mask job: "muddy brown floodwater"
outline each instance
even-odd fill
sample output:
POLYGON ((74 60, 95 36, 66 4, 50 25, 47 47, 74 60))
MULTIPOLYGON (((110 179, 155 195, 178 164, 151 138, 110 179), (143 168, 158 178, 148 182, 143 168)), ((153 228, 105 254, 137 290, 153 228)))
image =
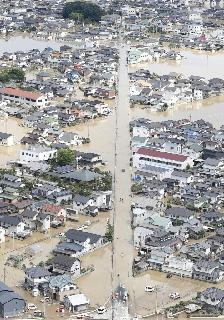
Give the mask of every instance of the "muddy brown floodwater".
MULTIPOLYGON (((129 72, 133 72, 142 68, 147 69, 160 75, 164 74, 168 74, 171 72, 175 72, 180 73, 186 76, 194 75, 198 76, 202 76, 207 79, 215 77, 224 78, 224 72, 220 66, 223 65, 224 59, 224 53, 205 54, 197 51, 184 50, 180 53, 186 58, 178 62, 172 61, 166 61, 162 62, 138 64, 130 67, 129 72)), ((181 105, 175 107, 164 112, 153 112, 148 109, 137 106, 131 109, 131 115, 132 119, 140 117, 145 117, 150 119, 153 121, 161 121, 169 119, 176 120, 184 118, 190 118, 193 120, 203 119, 211 122, 214 126, 219 127, 224 123, 224 96, 211 98, 205 100, 181 105)))
POLYGON ((167 74, 173 72, 181 73, 187 76, 193 75, 205 77, 207 79, 214 77, 224 78, 224 74, 221 67, 224 61, 224 53, 222 52, 210 53, 206 53, 194 50, 181 50, 180 52, 184 59, 177 61, 169 61, 159 60, 159 62, 145 63, 137 64, 132 66, 132 70, 136 70, 140 68, 147 69, 160 75, 167 74))
POLYGON ((187 119, 191 119, 192 121, 196 120, 203 119, 212 123, 215 127, 219 128, 224 122, 224 96, 220 97, 210 98, 203 101, 190 103, 186 104, 178 105, 164 112, 152 112, 149 108, 145 108, 142 106, 136 106, 131 109, 131 118, 134 119, 141 117, 149 118, 153 121, 164 121, 168 119, 173 120, 177 120, 185 118, 187 119))
POLYGON ((7 39, 0 38, 0 55, 4 53, 5 52, 12 52, 19 51, 21 50, 26 52, 35 48, 36 49, 43 50, 47 47, 51 47, 53 49, 58 50, 62 44, 58 42, 54 41, 40 40, 33 39, 28 36, 24 35, 22 36, 18 36, 7 39))
MULTIPOLYGON (((89 298, 93 306, 106 303, 115 285, 120 281, 126 285, 130 294, 130 309, 132 314, 148 314, 155 309, 155 293, 146 294, 143 288, 147 285, 158 285, 158 308, 170 304, 169 295, 173 291, 179 291, 184 299, 190 297, 198 291, 210 287, 208 283, 174 277, 168 280, 163 273, 150 271, 135 278, 131 275, 131 263, 134 252, 130 227, 130 211, 131 199, 129 195, 130 182, 129 149, 129 139, 128 124, 129 118, 145 117, 157 121, 169 119, 191 118, 193 120, 202 118, 211 122, 217 127, 224 123, 224 97, 208 99, 204 101, 180 106, 161 113, 150 112, 149 110, 136 107, 129 110, 127 103, 128 83, 127 74, 120 74, 121 79, 119 93, 120 97, 114 102, 110 102, 113 111, 109 118, 93 120, 65 130, 77 132, 81 136, 90 137, 90 144, 79 146, 79 150, 98 153, 102 155, 103 160, 109 161, 107 168, 111 170, 114 176, 115 164, 117 167, 115 189, 116 198, 115 202, 117 219, 115 219, 115 237, 114 248, 115 252, 113 270, 111 260, 111 246, 104 247, 82 258, 83 266, 94 265, 95 271, 84 277, 77 280, 78 286, 89 298), (118 124, 117 144, 119 155, 115 163, 115 129, 118 124), (119 107, 116 124, 115 104, 119 107), (124 198, 124 202, 119 201, 120 195, 124 198), (120 171, 124 168, 125 172, 120 171), (116 277, 119 272, 120 276, 116 277)), ((148 64, 147 66, 151 71, 163 74, 173 71, 182 73, 186 75, 201 75, 207 78, 214 77, 224 77, 221 66, 224 60, 224 54, 206 55, 184 50, 183 54, 187 59, 179 63, 171 62, 148 64)), ((7 123, 1 122, 2 131, 13 133, 18 141, 27 133, 28 129, 20 126, 21 121, 9 118, 7 123)), ((5 166, 7 161, 17 159, 21 145, 16 145, 12 147, 0 147, 0 165, 5 166)), ((89 231, 104 234, 108 217, 113 215, 109 212, 100 214, 99 220, 88 229, 89 231)), ((17 275, 8 279, 8 284, 15 287, 24 275, 23 271, 16 271, 9 267, 8 271, 17 275)), ((48 255, 57 240, 56 237, 53 242, 51 239, 41 242, 46 251, 42 251, 48 255)), ((120 64, 121 72, 127 72, 125 65, 125 52, 122 48, 120 64)), ((0 254, 12 246, 12 239, 0 249, 0 254)), ((49 319, 54 319, 55 309, 49 307, 49 319)), ((2 266, 7 255, 3 255, 1 265, 2 266)), ((135 69, 145 67, 139 64, 135 69)), ((16 241, 15 248, 21 246, 16 241)), ((47 46, 52 46, 50 41, 47 46)), ((34 262, 39 262, 37 257, 34 262)), ((3 271, 0 278, 3 279, 3 271)), ((41 253, 40 259, 44 258, 41 253)))
POLYGON ((108 162, 107 169, 114 169, 114 138, 115 124, 115 120, 114 109, 113 112, 108 118, 91 120, 87 123, 80 124, 74 127, 69 127, 65 130, 78 133, 81 136, 86 138, 89 136, 91 141, 89 144, 85 144, 77 147, 78 150, 88 152, 95 152, 101 155, 103 160, 108 162))
POLYGON ((15 145, 11 147, 1 146, 0 147, 0 165, 1 167, 5 167, 8 161, 10 161, 15 160, 19 158, 19 151, 24 147, 19 144, 21 139, 30 129, 21 126, 22 121, 18 119, 12 118, 5 119, 7 120, 0 119, 0 123, 1 131, 13 134, 15 142, 15 145))

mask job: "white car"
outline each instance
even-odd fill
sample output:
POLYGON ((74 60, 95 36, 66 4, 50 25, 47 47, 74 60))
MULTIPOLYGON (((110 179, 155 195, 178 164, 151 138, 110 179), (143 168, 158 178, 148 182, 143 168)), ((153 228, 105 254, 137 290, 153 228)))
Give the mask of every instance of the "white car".
POLYGON ((180 294, 178 292, 174 292, 170 294, 169 297, 174 300, 179 299, 180 298, 180 294))
POLYGON ((97 311, 98 314, 103 314, 108 310, 104 307, 102 306, 98 308, 97 311))
POLYGON ((151 286, 146 286, 145 288, 145 292, 154 292, 155 291, 155 287, 151 286))
POLYGON ((37 306, 36 305, 32 303, 28 303, 27 308, 29 310, 36 310, 37 308, 37 306))

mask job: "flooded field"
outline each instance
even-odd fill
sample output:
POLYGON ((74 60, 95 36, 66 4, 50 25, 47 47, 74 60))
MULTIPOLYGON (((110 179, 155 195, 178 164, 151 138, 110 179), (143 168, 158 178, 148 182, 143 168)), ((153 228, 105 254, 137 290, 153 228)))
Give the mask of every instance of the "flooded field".
POLYGON ((68 43, 67 41, 63 41, 63 37, 62 39, 52 38, 48 40, 48 39, 36 37, 31 37, 27 34, 20 35, 19 33, 19 35, 11 37, 4 38, 0 37, 0 55, 5 52, 25 51, 26 52, 30 50, 35 49, 43 50, 48 47, 50 47, 55 50, 59 50, 60 48, 63 44, 67 44, 72 47, 76 47, 80 48, 83 47, 84 43, 82 42, 77 42, 73 41, 68 43))
POLYGON ((11 147, 4 146, 0 146, 0 165, 1 167, 5 167, 8 161, 10 161, 18 159, 20 150, 24 147, 19 144, 21 138, 30 130, 27 128, 25 128, 21 126, 22 121, 18 119, 13 118, 9 118, 6 120, 0 120, 1 131, 13 134, 15 143, 15 145, 11 147))
POLYGON ((148 63, 142 63, 137 65, 133 65, 130 69, 130 71, 135 70, 142 68, 147 69, 160 75, 167 74, 171 72, 175 72, 183 74, 187 76, 193 75, 205 77, 206 79, 214 77, 224 78, 224 74, 221 67, 223 64, 224 58, 224 54, 220 52, 221 53, 206 53, 194 50, 182 50, 180 52, 184 59, 179 61, 163 61, 148 63))
POLYGON ((143 106, 136 106, 131 109, 131 116, 132 120, 141 117, 149 118, 153 121, 164 121, 169 119, 172 120, 177 120, 185 118, 187 119, 191 119, 192 121, 196 120, 203 119, 212 123, 215 127, 219 127, 223 125, 224 119, 224 97, 216 97, 214 98, 210 98, 203 101, 190 103, 182 105, 177 106, 164 112, 153 112, 143 106))
MULTIPOLYGON (((170 61, 140 64, 129 67, 129 72, 133 72, 139 69, 147 69, 160 75, 164 74, 168 74, 171 72, 175 72, 180 73, 186 76, 194 75, 198 76, 202 76, 207 79, 215 77, 224 78, 223 70, 219 67, 223 64, 224 58, 224 54, 222 53, 207 54, 196 51, 185 50, 180 52, 186 59, 177 62, 175 61, 170 61)), ((136 106, 131 109, 131 118, 135 119, 139 117, 145 117, 149 118, 153 121, 161 121, 169 119, 176 120, 186 118, 194 120, 203 119, 211 122, 214 126, 219 127, 223 124, 224 118, 224 97, 216 97, 200 101, 177 106, 164 112, 153 112, 148 109, 141 106, 136 106)))
POLYGON ((14 37, 7 39, 0 38, 0 55, 4 53, 5 52, 13 52, 22 50, 23 51, 27 51, 31 50, 35 48, 36 49, 42 50, 47 47, 50 47, 56 50, 58 50, 62 44, 51 40, 50 41, 44 40, 39 40, 33 39, 27 36, 16 36, 18 37, 14 37))
POLYGON ((115 122, 115 118, 114 113, 107 118, 103 119, 90 120, 86 123, 81 124, 74 127, 69 127, 65 130, 78 133, 81 136, 86 137, 84 138, 90 137, 91 142, 88 144, 81 145, 77 147, 78 150, 86 152, 95 152, 101 155, 103 160, 108 162, 108 169, 112 169, 114 166, 114 142, 115 122))
POLYGON ((106 303, 110 298, 112 293, 111 280, 111 246, 108 246, 89 254, 82 258, 83 266, 87 266, 94 265, 95 270, 87 275, 77 280, 77 284, 80 289, 86 296, 90 298, 91 304, 93 307, 97 307, 106 303))

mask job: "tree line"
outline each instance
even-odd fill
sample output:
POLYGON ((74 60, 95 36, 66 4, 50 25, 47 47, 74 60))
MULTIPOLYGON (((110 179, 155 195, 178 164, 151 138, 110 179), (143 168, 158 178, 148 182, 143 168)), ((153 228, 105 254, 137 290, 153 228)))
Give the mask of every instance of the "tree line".
POLYGON ((66 3, 63 9, 63 18, 66 19, 70 19, 81 22, 83 21, 90 22, 99 22, 101 19, 102 15, 106 14, 105 13, 101 8, 99 5, 90 2, 76 1, 74 2, 70 2, 66 3))

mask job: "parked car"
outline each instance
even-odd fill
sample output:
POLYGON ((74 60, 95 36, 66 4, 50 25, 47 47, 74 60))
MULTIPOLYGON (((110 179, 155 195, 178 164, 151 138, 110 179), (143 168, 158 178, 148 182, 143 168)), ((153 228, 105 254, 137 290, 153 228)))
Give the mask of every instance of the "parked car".
POLYGON ((201 309, 201 306, 191 303, 192 304, 188 304, 185 308, 185 312, 189 314, 199 310, 201 309))
POLYGON ((28 303, 27 308, 29 310, 36 310, 37 308, 37 306, 36 305, 32 303, 28 303))
POLYGON ((39 310, 35 310, 37 311, 34 311, 33 316, 36 317, 43 317, 44 315, 45 314, 41 311, 39 310))
POLYGON ((102 306, 98 308, 97 311, 98 314, 103 314, 108 310, 104 307, 102 306))
POLYGON ((76 315, 76 318, 79 319, 84 319, 89 316, 87 315, 89 314, 87 314, 83 313, 85 314, 80 314, 76 315))
POLYGON ((151 286, 146 286, 145 288, 145 292, 154 292, 155 291, 155 287, 151 286))
POLYGON ((170 294, 169 297, 174 300, 179 299, 180 298, 180 294, 178 292, 174 292, 170 294))

